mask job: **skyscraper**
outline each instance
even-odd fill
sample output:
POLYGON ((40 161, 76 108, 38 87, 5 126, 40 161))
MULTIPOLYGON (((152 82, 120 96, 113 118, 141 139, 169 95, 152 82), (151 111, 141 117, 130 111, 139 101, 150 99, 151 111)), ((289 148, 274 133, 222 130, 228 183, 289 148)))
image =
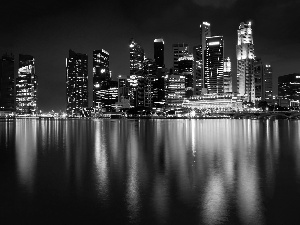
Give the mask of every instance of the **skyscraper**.
POLYGON ((232 93, 232 75, 231 66, 231 62, 229 57, 228 57, 224 59, 224 93, 232 93))
POLYGON ((173 49, 173 73, 175 74, 179 74, 178 71, 178 60, 180 57, 187 56, 189 53, 189 48, 188 44, 182 43, 178 44, 174 44, 172 45, 173 49))
POLYGON ((204 70, 204 84, 207 89, 208 93, 212 94, 215 93, 219 94, 220 93, 224 93, 224 74, 223 76, 224 70, 224 41, 223 36, 215 36, 211 37, 206 37, 206 42, 204 70))
POLYGON ((14 59, 13 55, 10 55, 4 54, 1 59, 0 70, 0 111, 4 111, 13 112, 15 111, 15 90, 14 86, 15 82, 14 73, 14 59))
POLYGON ((130 94, 130 102, 132 106, 137 106, 137 97, 138 79, 143 77, 143 72, 144 51, 142 47, 132 39, 131 38, 129 47, 130 49, 130 76, 129 80, 130 90, 129 96, 130 94))
POLYGON ((264 97, 265 101, 266 101, 271 104, 273 100, 273 84, 272 86, 273 78, 272 69, 271 65, 268 64, 264 66, 264 97))
POLYGON ((164 67, 164 41, 161 37, 160 39, 155 39, 154 42, 154 59, 157 67, 162 68, 164 67))
POLYGON ((80 116, 84 108, 88 107, 88 57, 86 54, 76 53, 69 49, 69 56, 66 60, 66 78, 67 100, 67 114, 71 116, 80 116))
POLYGON ((194 85, 193 83, 194 89, 194 93, 195 95, 199 95, 202 93, 203 83, 204 79, 203 81, 204 75, 203 77, 204 72, 204 68, 202 54, 202 45, 198 45, 193 47, 194 66, 194 70, 193 68, 194 74, 194 85))
POLYGON ((100 107, 103 105, 103 96, 104 98, 103 90, 107 90, 109 88, 110 80, 111 80, 109 68, 109 53, 103 49, 99 50, 94 50, 93 53, 93 108, 100 107))
POLYGON ((193 55, 189 55, 181 57, 178 60, 178 71, 179 75, 181 75, 185 77, 185 97, 188 98, 192 97, 193 96, 194 86, 194 74, 193 70, 194 60, 193 55))
MULTIPOLYGON (((196 54, 197 58, 195 58, 195 60, 200 68, 197 70, 195 76, 197 77, 196 80, 195 86, 201 87, 201 93, 203 93, 203 94, 208 92, 207 89, 205 82, 204 76, 205 76, 205 51, 207 46, 206 41, 207 39, 205 38, 211 37, 211 34, 210 23, 206 22, 202 22, 202 24, 200 24, 200 46, 196 47, 196 49, 194 50, 198 51, 198 54, 196 54), (201 85, 198 84, 198 80, 203 82, 202 83, 201 85)), ((198 90, 196 94, 200 93, 198 92, 198 90)))
POLYGON ((289 99, 291 101, 300 101, 300 73, 293 73, 295 74, 291 74, 280 76, 278 78, 278 93, 279 97, 281 97, 289 99))
POLYGON ((37 77, 35 73, 35 60, 33 56, 20 54, 19 57, 19 62, 18 75, 16 79, 16 113, 20 115, 31 115, 36 114, 37 108, 37 77))
POLYGON ((241 22, 239 28, 237 32, 238 36, 238 42, 236 47, 237 59, 237 83, 238 93, 245 97, 246 101, 255 102, 255 82, 253 69, 254 59, 255 58, 254 51, 253 37, 252 33, 251 22, 247 23, 241 22))

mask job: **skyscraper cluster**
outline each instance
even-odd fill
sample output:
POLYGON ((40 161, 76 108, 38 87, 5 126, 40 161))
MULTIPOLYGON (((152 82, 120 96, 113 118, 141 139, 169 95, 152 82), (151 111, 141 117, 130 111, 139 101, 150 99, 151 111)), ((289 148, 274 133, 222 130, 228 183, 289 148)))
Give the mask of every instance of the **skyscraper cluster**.
MULTIPOLYGON (((129 70, 127 75, 118 75, 117 80, 113 80, 110 68, 110 55, 108 51, 101 49, 93 51, 92 84, 92 96, 89 96, 88 67, 88 55, 69 50, 69 55, 66 59, 66 111, 68 115, 75 116, 84 115, 89 107, 89 98, 92 99, 92 110, 99 112, 133 108, 141 108, 152 109, 180 107, 185 99, 197 99, 207 95, 233 95, 238 96, 244 101, 257 104, 260 100, 271 103, 273 98, 272 85, 272 66, 265 64, 255 54, 251 22, 240 24, 237 31, 236 57, 237 61, 236 85, 234 82, 232 68, 232 60, 224 54, 225 41, 222 35, 212 35, 210 22, 201 22, 200 27, 200 33, 199 44, 191 47, 186 43, 176 43, 172 45, 173 57, 173 64, 171 68, 166 68, 164 51, 165 45, 163 38, 156 38, 153 42, 154 54, 153 59, 145 57, 145 52, 142 46, 132 38, 129 42, 129 70)), ((21 115, 31 115, 37 113, 37 77, 35 73, 35 58, 29 55, 19 55, 18 75, 14 80, 14 57, 6 54, 1 58, 0 77, 0 111, 13 111, 21 115)))

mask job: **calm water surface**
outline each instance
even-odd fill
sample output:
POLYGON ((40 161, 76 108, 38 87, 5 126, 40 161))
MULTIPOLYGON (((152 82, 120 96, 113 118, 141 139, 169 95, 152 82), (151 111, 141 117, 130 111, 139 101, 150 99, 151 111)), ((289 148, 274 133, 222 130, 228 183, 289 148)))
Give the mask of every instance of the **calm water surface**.
POLYGON ((300 121, 277 120, 273 121, 245 120, 95 120, 20 120, 0 121, 0 218, 1 224, 300 224, 300 121))

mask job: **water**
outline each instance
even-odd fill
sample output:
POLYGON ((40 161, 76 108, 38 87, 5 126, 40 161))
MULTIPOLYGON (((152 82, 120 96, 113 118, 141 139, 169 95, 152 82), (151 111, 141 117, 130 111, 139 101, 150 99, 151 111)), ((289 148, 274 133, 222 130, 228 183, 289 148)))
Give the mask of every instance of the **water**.
POLYGON ((95 120, 20 120, 0 121, 0 221, 6 221, 1 224, 300 224, 300 121, 278 120, 271 121, 247 120, 113 120, 106 119, 95 120))

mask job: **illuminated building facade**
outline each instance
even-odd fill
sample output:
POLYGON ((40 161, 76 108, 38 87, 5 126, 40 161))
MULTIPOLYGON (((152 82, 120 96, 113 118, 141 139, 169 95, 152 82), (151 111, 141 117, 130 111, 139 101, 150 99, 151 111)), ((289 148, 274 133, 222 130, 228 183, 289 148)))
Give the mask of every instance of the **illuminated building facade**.
POLYGON ((144 51, 142 47, 132 39, 131 38, 129 46, 130 50, 130 77, 129 82, 130 90, 129 94, 130 96, 130 102, 132 106, 137 106, 138 104, 137 98, 138 92, 137 94, 138 84, 138 79, 143 77, 143 72, 144 51))
POLYGON ((102 97, 101 101, 103 106, 103 111, 109 112, 114 111, 113 106, 114 104, 118 102, 118 97, 119 93, 118 86, 118 81, 110 81, 107 89, 103 89, 102 92, 102 97))
POLYGON ((165 66, 164 63, 164 40, 161 38, 157 39, 155 39, 154 42, 154 59, 157 67, 162 68, 165 66))
POLYGON ((143 68, 144 72, 143 73, 143 77, 139 79, 138 92, 138 106, 149 107, 149 108, 153 106, 154 94, 154 83, 157 77, 156 76, 156 65, 155 60, 150 59, 146 58, 143 63, 143 68))
POLYGON ((265 101, 269 102, 267 103, 272 103, 273 101, 273 83, 272 85, 273 79, 272 69, 271 65, 265 65, 264 68, 264 80, 263 78, 264 86, 264 91, 263 93, 265 101))
POLYGON ((193 55, 188 55, 186 56, 180 57, 178 60, 178 71, 179 75, 181 75, 185 77, 185 98, 189 98, 193 96, 194 86, 194 74, 193 70, 194 60, 193 55))
POLYGON ((204 66, 204 84, 207 89, 207 92, 210 94, 217 93, 215 94, 220 94, 224 93, 224 41, 223 36, 214 36, 212 37, 208 37, 206 38, 205 61, 204 66))
POLYGON ((35 73, 35 59, 33 56, 20 54, 19 57, 19 63, 18 74, 16 80, 16 113, 19 115, 32 115, 36 114, 37 108, 37 77, 35 73))
POLYGON ((224 59, 224 75, 223 73, 224 77, 224 93, 232 93, 232 75, 231 66, 231 62, 229 57, 228 57, 224 59))
POLYGON ((239 95, 245 96, 246 101, 255 102, 255 84, 254 73, 253 68, 255 55, 254 54, 254 48, 252 30, 251 26, 251 22, 247 23, 241 22, 239 28, 237 32, 238 36, 238 42, 236 47, 237 61, 237 87, 239 95))
POLYGON ((15 111, 15 91, 14 84, 15 86, 14 69, 14 59, 13 55, 9 55, 6 54, 1 57, 0 71, 0 111, 13 112, 15 111))
POLYGON ((100 108, 103 104, 103 98, 104 96, 102 95, 103 91, 108 89, 111 78, 109 68, 109 53, 103 49, 99 50, 94 50, 93 53, 93 107, 96 108, 100 108))
MULTIPOLYGON (((195 61, 199 61, 197 62, 199 69, 197 70, 199 70, 196 74, 196 76, 199 78, 195 78, 196 80, 195 86, 199 86, 200 87, 197 80, 202 81, 201 88, 201 92, 202 94, 206 94, 207 92, 207 88, 205 82, 204 76, 205 72, 204 66, 205 58, 205 52, 207 45, 206 39, 207 37, 211 37, 211 34, 210 23, 206 22, 202 22, 202 24, 200 24, 200 46, 198 46, 198 55, 199 55, 196 59, 195 57, 195 61)), ((197 91, 196 95, 198 95, 199 92, 197 91)))
POLYGON ((290 74, 278 77, 278 93, 279 97, 286 98, 290 100, 291 101, 300 101, 300 74, 298 73, 293 73, 295 74, 290 74))
POLYGON ((193 83, 194 89, 194 95, 201 95, 203 86, 203 70, 202 51, 202 45, 196 45, 198 46, 194 46, 193 50, 194 64, 194 85, 193 83))
POLYGON ((167 79, 166 92, 166 104, 168 108, 176 109, 181 107, 186 94, 185 87, 185 76, 179 75, 168 75, 166 79, 167 79))
POLYGON ((66 60, 66 80, 67 102, 67 114, 71 116, 80 116, 83 109, 88 107, 88 57, 86 54, 76 53, 69 49, 69 56, 66 60))
POLYGON ((182 43, 178 44, 174 44, 172 45, 173 51, 173 72, 176 76, 177 75, 179 74, 178 69, 178 59, 189 54, 189 48, 188 44, 182 43))

